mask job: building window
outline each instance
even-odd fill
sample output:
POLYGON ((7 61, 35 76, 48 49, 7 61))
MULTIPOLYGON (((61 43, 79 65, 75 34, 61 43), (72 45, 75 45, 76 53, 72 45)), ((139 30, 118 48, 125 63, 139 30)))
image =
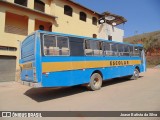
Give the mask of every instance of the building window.
POLYGON ((27 6, 27 0, 14 0, 14 3, 24 6, 27 6))
POLYGON ((64 14, 69 16, 73 16, 72 15, 73 10, 70 6, 66 5, 64 7, 64 14))
POLYGON ((112 36, 108 35, 108 40, 111 41, 112 41, 112 36))
POLYGON ((80 12, 80 20, 85 21, 86 21, 86 19, 87 15, 83 12, 80 12))
POLYGON ((39 11, 44 12, 45 8, 45 3, 41 2, 43 1, 38 0, 34 0, 34 9, 39 11))
POLYGON ((0 46, 0 51, 17 51, 17 48, 15 47, 10 47, 4 46, 0 46))
POLYGON ((6 12, 5 25, 5 32, 8 33, 16 34, 21 35, 26 35, 24 36, 28 35, 28 17, 26 16, 22 16, 12 13, 6 12))
POLYGON ((43 21, 35 19, 35 30, 39 30, 52 31, 52 23, 50 22, 43 21))
POLYGON ((92 23, 93 25, 97 25, 97 18, 96 17, 92 17, 92 23))
POLYGON ((52 25, 50 25, 49 30, 51 33, 52 31, 52 25))
POLYGON ((44 26, 42 25, 40 25, 39 28, 39 30, 44 30, 44 26))
POLYGON ((93 38, 97 38, 97 35, 95 34, 93 34, 93 38))

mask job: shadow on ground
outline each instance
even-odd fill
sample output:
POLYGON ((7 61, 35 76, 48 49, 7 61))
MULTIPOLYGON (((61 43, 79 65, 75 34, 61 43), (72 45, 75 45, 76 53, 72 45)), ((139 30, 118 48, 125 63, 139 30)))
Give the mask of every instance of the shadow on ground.
POLYGON ((32 88, 26 91, 24 94, 29 97, 38 102, 41 102, 53 99, 61 98, 62 97, 69 96, 80 93, 87 91, 88 90, 84 87, 80 86, 75 86, 71 87, 67 87, 51 88, 32 88))
MULTIPOLYGON (((127 78, 123 77, 121 77, 123 78, 118 78, 110 79, 106 81, 103 82, 103 86, 101 87, 103 87, 116 84, 125 82, 129 82, 130 80, 130 82, 134 80, 130 79, 127 78)), ((142 78, 144 76, 139 76, 139 78, 142 78)), ((139 80, 138 78, 137 80, 139 80)))
MULTIPOLYGON (((55 99, 67 96, 69 96, 80 93, 85 92, 89 91, 88 90, 86 87, 82 86, 78 85, 80 86, 67 87, 51 88, 32 88, 26 91, 24 94, 25 95, 38 102, 43 102, 49 100, 55 99)), ((114 78, 116 79, 111 79, 103 82, 103 87, 106 87, 112 85, 121 83, 126 82, 133 81, 125 78, 114 78)), ((142 77, 141 75, 140 77, 142 77)))

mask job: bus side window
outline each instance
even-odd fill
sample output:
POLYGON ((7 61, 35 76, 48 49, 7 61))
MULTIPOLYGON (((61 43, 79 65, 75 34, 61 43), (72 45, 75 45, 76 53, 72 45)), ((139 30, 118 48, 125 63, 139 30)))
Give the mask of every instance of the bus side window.
POLYGON ((103 54, 102 47, 102 42, 100 41, 89 40, 85 40, 85 54, 88 56, 101 56, 103 54))
POLYGON ((100 41, 91 41, 91 48, 93 51, 94 56, 98 56, 102 55, 102 45, 100 41))
POLYGON ((84 43, 84 39, 83 38, 69 37, 70 47, 70 55, 73 56, 84 56, 84 45, 83 47, 84 43))
POLYGON ((124 54, 124 45, 122 44, 117 44, 118 50, 118 52, 119 56, 123 56, 124 54))
POLYGON ((134 56, 139 56, 139 48, 136 46, 134 46, 134 52, 133 50, 134 56))
POLYGON ((112 45, 111 43, 112 52, 112 56, 117 56, 118 54, 117 48, 117 44, 113 43, 112 45))
POLYGON ((99 42, 100 50, 100 54, 102 57, 103 53, 103 42, 101 41, 99 42))
POLYGON ((132 56, 133 56, 133 46, 129 46, 129 55, 132 56))
POLYGON ((142 57, 143 55, 142 54, 143 48, 141 47, 139 47, 139 56, 142 57))
POLYGON ((48 53, 48 47, 46 46, 44 46, 44 54, 47 55, 48 53))
POLYGON ((124 45, 124 56, 129 56, 129 46, 128 45, 124 45))
POLYGON ((59 55, 65 55, 66 56, 70 55, 69 52, 70 52, 69 49, 69 41, 67 37, 63 37, 57 36, 57 46, 59 50, 59 55))
POLYGON ((90 40, 85 40, 85 54, 88 56, 92 56, 93 54, 93 50, 91 49, 91 45, 90 40))
POLYGON ((139 57, 141 57, 141 55, 143 48, 142 47, 138 47, 139 53, 139 57))
POLYGON ((111 56, 112 54, 110 47, 110 43, 106 42, 104 42, 104 54, 107 56, 111 56))
POLYGON ((54 55, 54 47, 56 47, 56 40, 55 36, 44 35, 44 44, 43 48, 45 56, 46 55, 54 55))

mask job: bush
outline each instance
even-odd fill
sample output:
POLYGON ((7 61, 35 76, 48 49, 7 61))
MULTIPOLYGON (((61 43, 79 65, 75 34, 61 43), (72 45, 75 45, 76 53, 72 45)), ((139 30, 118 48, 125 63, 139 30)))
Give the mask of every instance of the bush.
POLYGON ((159 65, 160 65, 160 56, 148 56, 146 57, 147 61, 147 66, 149 67, 153 67, 159 65))

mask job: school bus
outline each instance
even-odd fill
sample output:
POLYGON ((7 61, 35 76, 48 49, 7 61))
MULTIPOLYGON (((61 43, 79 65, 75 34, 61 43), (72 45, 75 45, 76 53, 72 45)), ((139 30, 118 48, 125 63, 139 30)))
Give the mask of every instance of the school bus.
POLYGON ((71 86, 85 84, 89 89, 94 90, 100 90, 103 81, 119 77, 126 77, 136 79, 139 77, 139 73, 146 71, 146 61, 143 46, 140 44, 131 44, 112 41, 100 39, 73 35, 53 32, 41 31, 39 30, 28 36, 21 44, 21 59, 20 57, 21 76, 22 84, 26 84, 33 87, 56 87, 71 86))

